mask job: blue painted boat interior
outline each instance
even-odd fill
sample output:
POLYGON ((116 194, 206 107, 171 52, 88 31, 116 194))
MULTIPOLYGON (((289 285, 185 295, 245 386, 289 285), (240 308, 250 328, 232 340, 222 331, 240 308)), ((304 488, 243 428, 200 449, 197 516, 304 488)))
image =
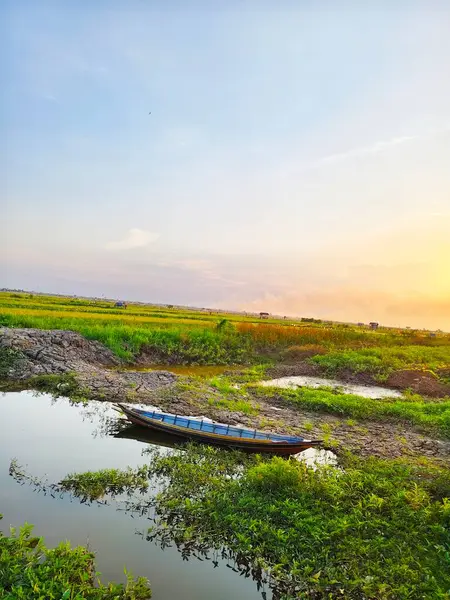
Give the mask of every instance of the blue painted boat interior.
POLYGON ((295 443, 301 442, 305 438, 271 433, 266 433, 251 429, 236 427, 218 423, 213 423, 201 420, 162 413, 155 411, 147 411, 139 409, 132 409, 137 413, 146 418, 157 420, 168 425, 174 425, 188 429, 193 430, 220 435, 250 439, 270 440, 278 442, 295 443))

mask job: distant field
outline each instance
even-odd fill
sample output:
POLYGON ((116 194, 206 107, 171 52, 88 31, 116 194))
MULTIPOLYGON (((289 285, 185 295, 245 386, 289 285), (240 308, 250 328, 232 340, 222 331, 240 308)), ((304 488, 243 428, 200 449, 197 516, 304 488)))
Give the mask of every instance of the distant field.
POLYGON ((29 327, 47 329, 66 329, 79 332, 87 338, 101 341, 123 359, 132 361, 142 350, 151 353, 157 358, 180 364, 244 364, 283 359, 283 356, 307 356, 332 374, 342 368, 359 372, 366 371, 382 378, 394 369, 413 368, 445 371, 450 365, 450 335, 442 333, 432 338, 429 333, 385 328, 375 331, 351 325, 297 322, 281 319, 259 319, 258 317, 146 305, 129 304, 126 308, 116 308, 112 302, 6 292, 0 292, 0 325, 8 327, 29 327))
MULTIPOLYGON (((221 318, 236 322, 258 323, 262 321, 259 317, 252 315, 247 316, 219 311, 181 309, 176 307, 170 308, 164 307, 129 303, 126 308, 116 308, 112 302, 50 296, 23 294, 7 292, 0 292, 0 309, 24 309, 58 311, 73 311, 79 313, 110 314, 147 317, 154 317, 176 321, 183 319, 216 323, 221 318)), ((263 320, 264 323, 274 323, 291 324, 295 319, 268 318, 263 320)), ((302 325, 299 320, 297 326, 302 325)), ((321 326, 321 322, 314 325, 321 326)))

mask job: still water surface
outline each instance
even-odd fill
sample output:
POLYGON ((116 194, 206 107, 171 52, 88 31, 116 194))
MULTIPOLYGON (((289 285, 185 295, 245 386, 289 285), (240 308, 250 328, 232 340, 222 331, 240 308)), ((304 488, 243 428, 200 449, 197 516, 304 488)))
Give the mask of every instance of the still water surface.
POLYGON ((331 388, 343 394, 352 394, 367 398, 375 399, 392 398, 402 398, 403 394, 397 390, 386 388, 379 386, 372 386, 347 383, 338 380, 322 378, 314 376, 287 376, 275 379, 262 381, 258 384, 265 387, 296 388, 300 387, 317 388, 331 388))
POLYGON ((105 414, 114 414, 106 403, 90 403, 88 407, 74 406, 64 399, 56 401, 46 394, 37 396, 30 392, 0 394, 0 511, 4 516, 0 528, 5 533, 10 525, 18 526, 27 521, 34 524, 36 534, 44 536, 49 547, 67 538, 74 545, 87 543, 96 553, 96 565, 104 580, 124 581, 123 571, 124 565, 136 575, 146 576, 150 581, 154 600, 228 600, 232 598, 261 600, 261 593, 257 591, 255 582, 232 571, 224 560, 219 560, 217 569, 208 561, 190 560, 185 562, 175 548, 162 549, 155 543, 146 541, 136 533, 146 531, 150 523, 147 519, 132 518, 123 512, 118 512, 113 504, 108 506, 86 505, 68 497, 56 498, 36 492, 28 485, 19 485, 8 473, 11 459, 15 458, 31 475, 48 477, 50 482, 57 482, 69 473, 108 468, 118 468, 142 465, 145 461, 140 452, 148 445, 134 439, 118 438, 102 433, 105 414))

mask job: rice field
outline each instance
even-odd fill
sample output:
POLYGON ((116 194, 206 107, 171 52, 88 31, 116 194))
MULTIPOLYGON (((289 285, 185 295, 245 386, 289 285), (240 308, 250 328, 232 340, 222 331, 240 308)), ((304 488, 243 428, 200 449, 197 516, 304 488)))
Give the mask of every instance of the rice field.
POLYGON ((450 335, 442 333, 431 336, 429 332, 382 328, 376 331, 345 324, 314 323, 281 319, 261 320, 253 315, 194 310, 129 303, 126 308, 118 308, 110 301, 4 292, 0 292, 0 326, 74 330, 87 338, 101 341, 121 358, 131 362, 143 351, 150 353, 164 363, 213 365, 251 364, 281 360, 285 356, 306 353, 310 359, 330 373, 335 373, 341 369, 349 369, 355 372, 368 372, 382 377, 396 369, 415 368, 441 371, 441 377, 448 377, 445 370, 450 369, 450 335))

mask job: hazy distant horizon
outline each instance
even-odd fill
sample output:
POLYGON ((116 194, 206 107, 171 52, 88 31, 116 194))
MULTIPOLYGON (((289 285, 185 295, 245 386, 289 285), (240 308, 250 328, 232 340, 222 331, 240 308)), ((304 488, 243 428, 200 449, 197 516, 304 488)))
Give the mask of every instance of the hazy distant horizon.
POLYGON ((0 102, 0 282, 7 287, 134 299, 177 304, 305 316, 348 322, 358 321, 450 331, 450 77, 450 4, 441 0, 354 4, 300 3, 230 2, 218 9, 198 3, 122 1, 67 2, 7 0, 0 5, 0 21, 4 29, 0 77, 3 93, 0 102))
MULTIPOLYGON (((197 304, 199 305, 156 301, 149 299, 139 299, 123 296, 89 295, 79 294, 75 293, 69 294, 48 291, 40 291, 33 289, 19 288, 8 288, 0 286, 0 291, 4 291, 12 293, 18 293, 40 295, 45 295, 54 297, 75 298, 91 300, 110 301, 122 301, 132 304, 141 304, 150 306, 171 307, 191 310, 208 311, 210 310, 218 313, 243 314, 258 316, 260 312, 267 312, 263 306, 261 309, 250 310, 221 306, 207 305, 197 304)), ((338 320, 312 314, 287 314, 268 312, 271 317, 276 318, 297 320, 303 318, 312 318, 331 323, 357 325, 361 323, 368 326, 370 321, 365 322, 357 319, 349 320, 338 320)), ((440 331, 447 334, 449 332, 441 328, 428 328, 419 326, 415 326, 384 323, 379 322, 380 327, 420 330, 427 331, 440 331)))

